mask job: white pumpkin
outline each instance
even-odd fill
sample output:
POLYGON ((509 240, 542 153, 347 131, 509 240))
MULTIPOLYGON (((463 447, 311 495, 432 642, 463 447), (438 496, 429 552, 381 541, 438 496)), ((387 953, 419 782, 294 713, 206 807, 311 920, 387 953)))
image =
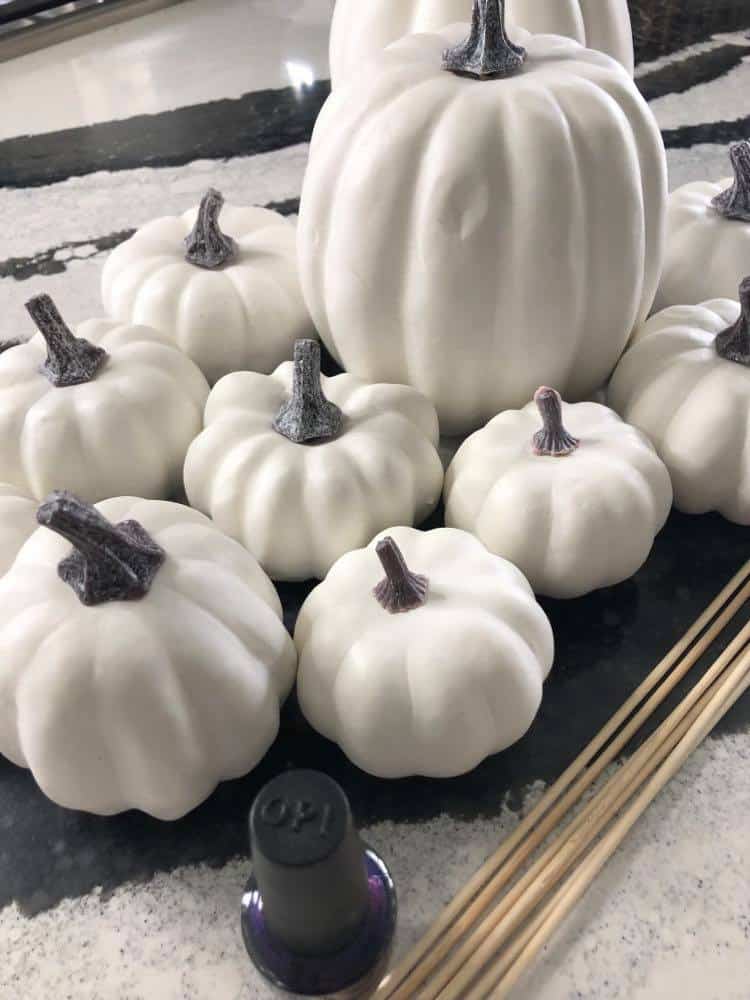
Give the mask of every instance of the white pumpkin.
POLYGON ((301 203, 299 234, 301 279, 306 300, 323 341, 346 370, 368 380, 411 383, 435 402, 444 435, 457 435, 477 428, 503 409, 523 406, 542 382, 557 385, 572 401, 586 398, 608 379, 636 324, 649 314, 662 263, 666 177, 663 142, 652 114, 625 71, 608 57, 560 37, 517 35, 528 53, 511 44, 492 17, 502 13, 502 0, 477 0, 471 40, 448 51, 443 69, 445 45, 460 41, 468 26, 403 39, 378 56, 328 99, 315 128, 301 203), (495 78, 475 79, 466 73, 493 73, 495 78))
POLYGON ((743 282, 740 292, 741 304, 728 300, 679 309, 677 319, 673 309, 652 317, 649 330, 626 353, 615 372, 609 388, 610 405, 628 421, 648 434, 672 477, 676 508, 692 515, 716 510, 733 522, 750 525, 750 464, 747 459, 750 442, 750 277, 743 282))
POLYGON ((197 363, 211 384, 229 372, 240 370, 270 371, 290 356, 296 338, 315 335, 300 291, 296 258, 296 228, 291 221, 265 208, 225 206, 220 218, 229 236, 220 231, 218 217, 224 201, 220 193, 210 188, 197 209, 151 221, 113 251, 105 263, 102 276, 102 299, 109 314, 122 321, 147 324, 169 335, 177 345, 197 363))
POLYGON ((221 780, 240 777, 254 767, 277 736, 280 704, 294 683, 296 651, 281 621, 281 605, 273 586, 252 557, 197 512, 172 503, 126 498, 110 499, 92 509, 69 494, 54 494, 39 509, 40 528, 31 537, 0 584, 0 752, 19 766, 30 768, 42 791, 61 806, 109 815, 134 807, 161 819, 177 819, 204 800, 221 780))
POLYGON ((535 718, 541 701, 543 684, 553 661, 553 629, 521 573, 509 563, 489 553, 478 540, 464 532, 446 528, 425 532, 398 526, 366 548, 344 555, 303 604, 294 635, 299 655, 298 696, 303 713, 315 729, 340 745, 348 757, 363 770, 385 779, 407 776, 452 777, 469 771, 487 757, 520 740, 535 718))
POLYGON ((667 217, 668 233, 666 257, 655 305, 656 310, 675 305, 695 304, 714 298, 733 299, 740 281, 750 273, 750 140, 731 146, 730 155, 735 176, 716 183, 704 182, 690 183, 676 190, 669 196, 667 217))
POLYGON ((543 386, 524 409, 502 413, 463 443, 446 474, 446 524, 473 532, 490 550, 516 564, 529 580, 535 592, 557 598, 572 598, 626 580, 642 566, 669 514, 673 500, 668 471, 644 435, 621 420, 611 409, 594 402, 564 405, 556 391, 543 386))
MULTIPOLYGON (((470 9, 470 0, 336 0, 331 30, 329 58, 333 86, 356 74, 364 61, 403 36, 417 32, 435 32, 450 24, 465 21, 470 9)), ((536 34, 555 34, 569 37, 587 47, 605 52, 620 62, 632 76, 634 68, 633 36, 627 0, 508 0, 507 13, 509 22, 536 34)))
POLYGON ((295 362, 282 365, 271 377, 247 372, 226 376, 212 391, 206 407, 204 432, 190 445, 185 464, 185 487, 190 504, 210 515, 226 533, 242 542, 275 580, 300 580, 323 577, 342 554, 367 543, 379 530, 392 523, 421 523, 439 503, 444 475, 438 451, 438 421, 433 405, 412 388, 398 385, 371 385, 345 373, 329 379, 320 375, 320 345, 315 341, 300 341, 295 348, 295 362))
POLYGON ((40 500, 56 487, 69 489, 89 502, 128 493, 150 498, 168 498, 180 489, 182 467, 188 445, 202 427, 202 411, 210 389, 198 368, 163 335, 149 328, 124 325, 110 320, 89 320, 71 331, 65 324, 48 295, 40 295, 26 305, 41 332, 23 344, 0 353, 0 478, 40 500))
POLYGON ((0 577, 9 569, 22 545, 36 528, 36 503, 28 497, 19 495, 17 488, 9 484, 0 482, 0 577))

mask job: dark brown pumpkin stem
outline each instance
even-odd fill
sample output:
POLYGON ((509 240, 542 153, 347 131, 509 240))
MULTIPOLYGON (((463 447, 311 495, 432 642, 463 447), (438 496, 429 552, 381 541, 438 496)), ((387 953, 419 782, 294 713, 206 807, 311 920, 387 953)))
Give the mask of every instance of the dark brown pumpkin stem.
POLYGON ((427 577, 410 572, 403 555, 394 538, 388 536, 377 542, 376 551, 385 572, 386 576, 374 589, 374 595, 383 608, 391 614, 408 612, 422 606, 426 601, 429 584, 427 577))
POLYGON ((107 361, 109 356, 103 348, 94 345, 83 338, 77 338, 67 326, 49 295, 41 294, 26 302, 26 308, 35 324, 45 340, 47 347, 47 358, 39 370, 56 387, 66 387, 92 381, 107 361))
POLYGON ((735 178, 732 186, 714 198, 712 203, 717 212, 728 219, 746 222, 750 222, 750 141, 742 141, 734 144, 730 147, 730 158, 734 172, 735 178))
POLYGON ((325 398, 321 383, 321 355, 319 342, 308 339, 296 341, 294 351, 293 385, 290 397, 282 406, 272 424, 276 431, 295 443, 327 440, 336 436, 340 431, 343 419, 341 409, 325 398))
POLYGON ((522 67, 527 55, 526 50, 509 39, 505 26, 505 0, 474 0, 473 7, 471 30, 468 38, 457 45, 446 49, 443 55, 443 68, 451 72, 481 79, 507 77, 515 73, 522 67))
POLYGON ((542 420, 543 428, 534 434, 533 441, 533 450, 536 455, 548 457, 565 457, 574 452, 580 444, 579 440, 568 433, 563 425, 562 416, 562 403, 560 394, 555 390, 548 387, 540 387, 535 394, 534 399, 542 420))
POLYGON ((73 589, 84 605, 97 605, 107 602, 139 599, 147 594, 159 569, 166 557, 165 552, 139 523, 133 520, 112 524, 95 507, 80 500, 69 492, 53 492, 37 510, 37 522, 72 542, 73 552, 58 564, 58 573, 61 579, 73 589))
POLYGON ((715 348, 718 355, 724 359, 750 367, 750 275, 740 284, 739 297, 741 308, 741 314, 737 322, 724 331, 718 334, 715 341, 715 348))
POLYGON ((236 245, 234 240, 224 234, 219 227, 218 218, 225 200, 219 191, 210 188, 203 197, 198 212, 195 224, 191 232, 185 239, 186 252, 185 259, 193 265, 207 269, 219 269, 236 255, 236 245))

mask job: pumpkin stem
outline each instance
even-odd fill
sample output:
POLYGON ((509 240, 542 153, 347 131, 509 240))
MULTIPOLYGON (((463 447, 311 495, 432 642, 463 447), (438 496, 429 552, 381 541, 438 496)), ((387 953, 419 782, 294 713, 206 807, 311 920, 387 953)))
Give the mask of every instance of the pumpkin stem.
POLYGON ((415 609, 425 604, 429 583, 425 576, 412 573, 406 564, 403 554, 393 538, 388 536, 379 541, 376 547, 376 552, 385 571, 386 576, 374 589, 373 593, 382 607, 391 614, 407 612, 415 609))
POLYGON ((750 275, 740 284, 739 297, 741 308, 741 314, 737 322, 724 331, 718 334, 715 341, 715 348, 718 355, 726 360, 750 366, 750 275))
POLYGON ((556 390, 546 387, 540 387, 535 394, 534 398, 544 427, 533 435, 533 450, 536 455, 548 457, 564 457, 569 455, 577 449, 580 443, 578 439, 569 434, 563 426, 561 396, 556 390))
POLYGON ((109 356, 103 348, 96 346, 83 338, 77 338, 66 325, 50 296, 42 293, 26 302, 26 309, 46 342, 47 348, 47 358, 40 368, 41 373, 56 387, 66 387, 92 381, 107 361, 109 356))
POLYGON ((319 342, 309 339, 300 339, 295 342, 292 392, 289 398, 282 406, 273 422, 272 428, 296 444, 314 440, 327 440, 339 434, 343 419, 341 410, 334 404, 326 399, 321 386, 321 355, 319 342))
POLYGON ((474 0, 471 29, 468 39, 455 46, 447 48, 443 54, 443 69, 454 73, 479 78, 494 78, 511 76, 521 68, 526 58, 526 50, 509 39, 505 26, 505 0, 474 0))
POLYGON ((37 522, 72 542, 74 550, 58 564, 58 573, 61 579, 73 589, 82 603, 90 606, 112 601, 140 599, 147 594, 158 570, 166 558, 166 553, 137 521, 131 520, 113 525, 93 506, 82 501, 69 492, 59 491, 51 494, 37 510, 37 522))
POLYGON ((207 269, 218 269, 234 257, 237 249, 234 240, 224 234, 219 227, 218 218, 225 200, 219 191, 210 188, 202 198, 195 223, 191 232, 185 239, 186 252, 185 259, 193 265, 207 269))
POLYGON ((731 145, 729 154, 735 177, 732 186, 714 198, 712 203, 717 212, 728 219, 746 222, 750 222, 750 141, 742 141, 731 145))

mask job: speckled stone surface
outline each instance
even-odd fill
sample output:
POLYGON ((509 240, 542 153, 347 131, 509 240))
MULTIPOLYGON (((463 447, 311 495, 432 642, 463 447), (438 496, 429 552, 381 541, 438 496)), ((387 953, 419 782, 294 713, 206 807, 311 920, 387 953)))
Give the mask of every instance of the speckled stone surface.
MULTIPOLYGON (((136 813, 105 819, 60 810, 40 795, 29 774, 0 759, 0 1000, 241 1000, 271 996, 246 961, 239 933, 239 897, 247 874, 246 813, 254 793, 265 780, 289 766, 319 766, 344 784, 364 833, 392 865, 402 899, 398 951, 407 947, 664 652, 750 554, 750 532, 712 516, 693 519, 673 514, 645 568, 630 582, 574 602, 544 602, 557 634, 557 658, 538 720, 523 742, 456 781, 378 781, 362 775, 332 746, 310 732, 292 699, 283 712, 281 737, 254 775, 221 786, 205 804, 177 824, 162 824, 136 813)), ((119 87, 112 130, 104 110, 90 116, 103 127, 65 132, 35 109, 36 134, 0 141, 0 297, 6 329, 0 338, 33 332, 22 306, 32 295, 49 291, 71 325, 100 312, 99 280, 104 254, 152 216, 184 211, 212 184, 234 203, 271 204, 296 213, 312 120, 326 90, 325 82, 272 90, 267 61, 257 77, 252 59, 223 69, 227 103, 213 78, 205 106, 195 104, 195 87, 186 83, 190 107, 181 109, 161 93, 154 109, 147 61, 166 39, 138 37, 138 21, 120 30, 112 77, 119 87), (123 112, 122 80, 132 82, 131 117, 123 112), (158 137, 155 156, 144 155, 151 133, 158 137), (197 128, 208 128, 204 142, 194 142, 197 128)), ((750 995, 750 848, 750 699, 746 697, 649 813, 554 941, 517 995, 542 1000, 652 1000, 747 1000, 750 995)), ((671 53, 638 66, 638 79, 665 131, 672 188, 691 180, 727 176, 727 143, 750 135, 750 21, 722 20, 732 33, 709 36, 702 0, 699 18, 688 21, 672 12, 690 46, 669 37, 660 49, 671 53)), ((322 32, 325 0, 249 0, 267 48, 283 53, 293 31, 322 32)), ((289 627, 309 587, 281 587, 289 627)), ((97 109, 106 108, 107 80, 96 76, 97 109)), ((304 67, 295 64, 284 79, 305 79, 304 67)), ((210 0, 191 0, 174 11, 193 11, 210 0)), ((70 65, 90 66, 74 45, 70 65)), ((446 460, 459 442, 442 442, 446 460)))

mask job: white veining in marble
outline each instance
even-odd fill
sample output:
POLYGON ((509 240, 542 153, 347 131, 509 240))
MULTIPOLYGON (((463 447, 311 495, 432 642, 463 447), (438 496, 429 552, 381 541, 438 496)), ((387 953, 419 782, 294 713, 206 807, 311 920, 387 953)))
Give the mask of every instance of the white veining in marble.
MULTIPOLYGON (((516 995, 539 1000, 747 1000, 750 977, 750 871, 747 832, 750 815, 750 737, 743 735, 710 740, 649 810, 586 897, 552 941, 516 995)), ((147 885, 124 885, 105 900, 99 891, 28 920, 13 906, 0 911, 0 939, 5 943, 0 975, 2 1000, 48 1000, 52 997, 99 1000, 257 1000, 273 996, 246 958, 239 932, 239 900, 249 866, 243 859, 216 870, 201 866, 154 877, 147 885)), ((445 817, 420 825, 379 824, 363 833, 387 858, 398 885, 400 920, 396 954, 403 954, 518 821, 507 809, 497 820, 460 823, 445 817)), ((526 808, 541 794, 538 785, 527 795, 526 808)))
POLYGON ((301 78, 325 79, 328 75, 328 26, 334 0, 188 0, 182 4, 126 22, 0 64, 0 88, 3 109, 0 118, 0 139, 27 134, 37 134, 240 96, 255 90, 288 86, 301 78))

